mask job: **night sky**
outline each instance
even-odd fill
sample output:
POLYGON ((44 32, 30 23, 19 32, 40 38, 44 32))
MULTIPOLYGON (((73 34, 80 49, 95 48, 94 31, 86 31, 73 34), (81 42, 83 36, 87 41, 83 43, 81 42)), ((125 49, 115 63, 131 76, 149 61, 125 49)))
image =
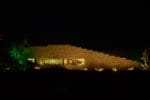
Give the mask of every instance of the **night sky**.
POLYGON ((150 41, 147 33, 149 33, 149 25, 147 25, 149 21, 147 13, 150 9, 142 7, 136 8, 130 5, 131 8, 124 6, 120 8, 101 8, 99 7, 95 8, 91 7, 81 8, 76 7, 72 8, 51 8, 47 7, 35 8, 24 8, 16 9, 18 8, 6 9, 2 9, 1 12, 2 18, 1 16, 2 26, 1 32, 5 33, 8 40, 15 40, 19 41, 25 39, 27 39, 31 44, 35 45, 41 45, 51 43, 60 43, 60 44, 64 43, 76 45, 94 49, 111 48, 137 48, 145 47, 149 46, 150 41))

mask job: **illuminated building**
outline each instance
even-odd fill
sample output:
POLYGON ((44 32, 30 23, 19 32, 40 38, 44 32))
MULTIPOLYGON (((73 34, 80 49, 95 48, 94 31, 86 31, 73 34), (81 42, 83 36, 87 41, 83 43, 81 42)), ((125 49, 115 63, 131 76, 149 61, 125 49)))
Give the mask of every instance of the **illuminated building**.
MULTIPOLYGON (((74 70, 83 70, 85 71, 89 69, 93 69, 97 71, 102 71, 105 69, 110 69, 114 71, 120 70, 122 69, 129 70, 133 70, 133 67, 137 67, 137 68, 141 67, 140 63, 124 58, 113 56, 108 55, 110 54, 104 54, 106 53, 90 50, 83 48, 70 45, 48 45, 46 46, 31 46, 30 48, 33 52, 33 56, 27 59, 32 62, 36 62, 41 68, 49 67, 57 65, 58 66, 63 67, 67 69, 74 70)), ((35 68, 38 69, 40 68, 35 68)))

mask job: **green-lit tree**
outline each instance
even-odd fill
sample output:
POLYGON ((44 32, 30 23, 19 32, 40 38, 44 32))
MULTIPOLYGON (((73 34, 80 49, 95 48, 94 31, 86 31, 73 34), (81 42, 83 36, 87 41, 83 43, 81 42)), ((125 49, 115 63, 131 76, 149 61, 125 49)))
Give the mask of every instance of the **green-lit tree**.
POLYGON ((32 53, 31 53, 30 49, 19 44, 13 44, 10 49, 9 52, 10 55, 12 59, 13 59, 18 63, 15 64, 15 68, 21 70, 27 70, 28 69, 27 58, 31 56, 32 53))

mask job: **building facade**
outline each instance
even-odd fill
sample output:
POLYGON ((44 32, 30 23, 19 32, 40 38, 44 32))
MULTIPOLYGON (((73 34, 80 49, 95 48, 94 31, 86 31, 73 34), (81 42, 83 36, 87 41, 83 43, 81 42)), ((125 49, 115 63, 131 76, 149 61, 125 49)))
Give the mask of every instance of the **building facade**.
POLYGON ((31 46, 30 48, 33 52, 33 56, 27 59, 33 62, 36 62, 40 67, 41 68, 49 67, 57 65, 58 66, 63 67, 70 70, 83 70, 94 69, 98 71, 102 71, 104 69, 111 69, 114 71, 118 70, 119 69, 133 69, 133 67, 139 68, 141 64, 135 61, 129 60, 128 59, 114 56, 110 56, 109 54, 105 54, 102 52, 95 51, 91 50, 87 50, 87 49, 70 45, 63 45, 59 44, 57 45, 37 46, 31 46))

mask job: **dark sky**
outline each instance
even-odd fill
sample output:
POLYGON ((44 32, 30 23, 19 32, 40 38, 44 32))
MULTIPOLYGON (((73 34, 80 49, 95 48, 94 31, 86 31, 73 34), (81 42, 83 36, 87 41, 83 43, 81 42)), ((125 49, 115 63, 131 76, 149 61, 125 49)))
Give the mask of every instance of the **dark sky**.
POLYGON ((80 8, 76 7, 72 8, 49 8, 45 7, 37 8, 22 8, 18 9, 14 8, 6 10, 6 9, 1 11, 2 30, 1 31, 7 34, 8 39, 12 39, 19 40, 28 39, 31 43, 35 43, 39 44, 44 43, 69 43, 83 46, 87 47, 86 46, 98 49, 102 48, 121 47, 131 48, 132 47, 137 47, 148 46, 150 42, 147 33, 149 33, 149 24, 148 26, 149 18, 147 13, 149 10, 149 8, 140 7, 138 8, 133 7, 129 8, 124 6, 120 8, 93 8, 94 7, 80 8))

